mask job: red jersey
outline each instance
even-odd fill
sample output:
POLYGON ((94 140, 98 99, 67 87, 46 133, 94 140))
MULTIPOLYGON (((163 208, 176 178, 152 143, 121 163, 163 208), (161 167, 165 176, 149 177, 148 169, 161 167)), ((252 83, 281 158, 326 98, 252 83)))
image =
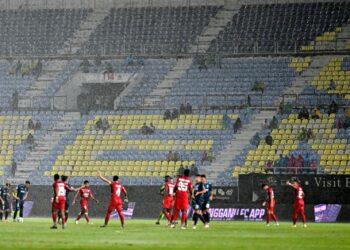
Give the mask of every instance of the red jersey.
POLYGON ((188 195, 189 193, 192 189, 192 181, 189 177, 183 176, 179 176, 181 177, 178 177, 175 187, 176 191, 176 198, 187 200, 188 200, 188 195))
POLYGON ((126 191, 123 185, 121 185, 117 180, 116 182, 112 182, 110 185, 111 189, 111 198, 112 200, 116 200, 121 202, 122 201, 121 197, 121 193, 123 192, 125 193, 126 191))
POLYGON ((270 187, 267 189, 267 202, 270 202, 275 200, 274 193, 273 189, 270 187))
POLYGON ((55 181, 52 186, 53 186, 54 194, 56 194, 56 196, 60 199, 66 199, 66 190, 69 189, 67 184, 61 181, 55 181))
POLYGON ((170 198, 170 197, 172 198, 174 194, 174 190, 175 186, 172 182, 167 182, 165 185, 165 193, 164 198, 170 198))
POLYGON ((85 187, 81 189, 80 189, 79 193, 80 192, 81 201, 87 202, 88 201, 91 194, 91 192, 90 188, 85 187))
POLYGON ((304 200, 304 194, 303 190, 300 186, 296 188, 295 189, 295 202, 298 203, 302 203, 304 202, 303 198, 304 200))

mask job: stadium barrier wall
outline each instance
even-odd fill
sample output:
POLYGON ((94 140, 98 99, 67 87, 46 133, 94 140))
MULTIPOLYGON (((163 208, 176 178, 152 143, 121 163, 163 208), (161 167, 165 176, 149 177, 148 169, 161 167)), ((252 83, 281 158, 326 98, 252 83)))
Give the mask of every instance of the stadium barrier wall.
MULTIPOLYGON (((240 177, 240 185, 237 187, 214 187, 215 200, 211 204, 211 212, 213 220, 235 220, 258 221, 265 220, 266 213, 262 203, 265 197, 264 192, 260 189, 260 184, 268 179, 270 185, 274 185, 277 203, 276 208, 276 213, 280 220, 290 221, 292 217, 292 207, 294 199, 294 194, 292 188, 282 185, 278 185, 280 181, 284 182, 289 177, 275 176, 265 176, 265 180, 261 175, 248 175, 240 177)), ((126 186, 129 196, 129 203, 124 205, 124 210, 128 218, 141 219, 154 219, 158 217, 162 207, 162 197, 159 193, 159 187, 155 186, 126 186)), ((315 205, 322 204, 335 204, 342 205, 336 215, 338 222, 350 222, 350 215, 349 192, 344 188, 331 188, 327 193, 322 189, 330 189, 319 187, 311 193, 311 189, 315 188, 311 179, 318 176, 310 176, 309 181, 310 185, 304 187, 306 195, 306 214, 309 221, 314 221, 315 217, 315 205), (340 197, 345 200, 336 199, 331 196, 340 197)), ((52 186, 31 186, 29 195, 26 214, 31 217, 50 217, 51 210, 52 186)), ((89 205, 89 213, 92 218, 100 218, 104 217, 108 204, 110 196, 110 190, 108 186, 91 186, 93 193, 100 202, 98 205, 91 199, 89 205)), ((75 217, 80 209, 79 198, 74 206, 71 204, 73 200, 74 194, 70 192, 69 196, 70 204, 69 213, 71 218, 75 217)), ((307 181, 309 177, 299 176, 300 180, 307 181)), ((335 180, 346 181, 346 177, 340 177, 335 180)))
MULTIPOLYGON (((294 3, 317 2, 329 2, 329 0, 0 0, 0 9, 9 9, 28 8, 32 9, 51 8, 98 8, 102 9, 116 7, 131 7, 164 6, 184 6, 207 5, 223 5, 232 6, 244 4, 273 4, 294 3)), ((333 0, 333 2, 340 2, 344 0, 333 0)))

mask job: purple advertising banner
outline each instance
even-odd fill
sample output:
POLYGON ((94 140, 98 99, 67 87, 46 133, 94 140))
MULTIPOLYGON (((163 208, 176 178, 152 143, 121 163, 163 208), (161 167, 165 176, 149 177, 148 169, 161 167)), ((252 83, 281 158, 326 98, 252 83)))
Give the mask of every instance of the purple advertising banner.
POLYGON ((322 222, 336 222, 342 206, 338 204, 319 204, 314 206, 315 222, 321 223, 322 222))
POLYGON ((247 221, 262 221, 264 218, 265 212, 265 208, 210 208, 210 210, 211 220, 222 221, 244 220, 247 221))

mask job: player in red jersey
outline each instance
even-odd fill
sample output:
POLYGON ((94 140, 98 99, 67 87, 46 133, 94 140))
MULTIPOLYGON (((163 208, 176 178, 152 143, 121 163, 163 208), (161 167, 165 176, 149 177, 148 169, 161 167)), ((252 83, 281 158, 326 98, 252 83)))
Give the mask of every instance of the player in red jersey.
POLYGON ((293 227, 296 227, 296 223, 298 218, 299 213, 300 214, 303 222, 303 225, 306 229, 307 225, 306 222, 306 218, 304 208, 305 204, 304 203, 304 199, 305 195, 302 188, 301 187, 299 181, 295 180, 291 180, 293 181, 288 181, 287 184, 288 185, 294 188, 295 192, 295 202, 293 206, 293 227))
MULTIPOLYGON (((72 191, 76 191, 80 189, 75 189, 68 186, 65 182, 66 181, 61 181, 59 180, 60 176, 56 173, 54 176, 54 182, 52 186, 53 188, 52 212, 52 217, 54 225, 50 228, 53 229, 57 229, 57 211, 58 209, 61 213, 62 217, 62 229, 66 228, 65 227, 66 220, 65 215, 66 192, 68 190, 72 191)), ((67 178, 63 176, 62 176, 65 180, 67 178)))
POLYGON ((77 192, 76 193, 74 197, 73 204, 74 205, 79 194, 80 194, 80 202, 81 210, 78 215, 75 222, 77 225, 82 215, 84 215, 86 220, 89 225, 90 223, 90 219, 88 213, 88 206, 89 198, 93 199, 97 204, 98 202, 98 201, 93 195, 91 190, 89 186, 89 181, 85 180, 84 183, 83 187, 77 192))
POLYGON ((186 224, 187 218, 187 212, 189 204, 189 193, 192 193, 192 181, 189 177, 190 171, 189 169, 185 169, 184 174, 183 176, 179 176, 176 183, 174 191, 175 191, 175 200, 174 211, 171 222, 172 223, 171 228, 175 228, 178 215, 180 211, 182 212, 181 223, 182 223, 181 228, 182 229, 186 229, 185 222, 186 224))
POLYGON ((118 182, 119 178, 118 176, 113 176, 113 183, 109 180, 102 176, 102 175, 98 170, 98 175, 100 179, 107 183, 111 188, 111 197, 108 209, 106 214, 105 221, 104 225, 100 227, 106 227, 108 224, 110 217, 111 213, 115 210, 118 212, 121 223, 122 230, 124 227, 124 217, 122 208, 123 202, 121 196, 123 192, 125 196, 124 202, 128 202, 128 199, 127 192, 123 185, 122 185, 118 182))
POLYGON ((267 195, 266 199, 263 203, 263 206, 265 206, 267 210, 266 225, 269 226, 270 224, 270 219, 272 218, 274 221, 276 226, 279 226, 279 224, 277 220, 277 218, 274 211, 275 205, 276 203, 273 188, 266 184, 262 184, 262 188, 266 191, 267 195))
POLYGON ((171 211, 173 206, 174 200, 174 190, 175 186, 173 183, 173 178, 169 176, 166 176, 165 179, 165 190, 163 200, 163 212, 168 221, 169 226, 171 222, 171 211))

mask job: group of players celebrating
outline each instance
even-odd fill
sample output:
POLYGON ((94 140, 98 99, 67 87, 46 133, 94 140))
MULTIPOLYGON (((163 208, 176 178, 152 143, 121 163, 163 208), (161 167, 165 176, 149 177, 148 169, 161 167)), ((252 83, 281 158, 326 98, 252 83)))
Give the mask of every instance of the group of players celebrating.
MULTIPOLYGON (((296 224, 300 213, 301 217, 303 223, 303 227, 307 227, 306 221, 305 210, 305 206, 304 199, 305 195, 303 190, 301 186, 300 185, 300 181, 296 179, 292 179, 292 180, 287 182, 286 184, 294 188, 295 196, 295 201, 293 207, 293 227, 296 227, 296 224)), ((276 215, 274 211, 276 203, 274 192, 271 186, 270 186, 266 184, 262 184, 262 188, 266 191, 266 199, 263 203, 263 206, 265 206, 267 211, 266 224, 268 227, 270 224, 271 217, 274 221, 276 226, 280 226, 279 225, 276 215)))
MULTIPOLYGON (((80 203, 81 209, 75 221, 77 225, 82 216, 84 216, 87 222, 90 223, 90 219, 88 214, 88 210, 89 200, 91 198, 97 203, 99 202, 94 196, 89 186, 89 182, 84 180, 84 184, 81 187, 75 188, 68 185, 67 182, 68 176, 61 176, 61 179, 58 174, 54 174, 54 182, 52 185, 53 189, 52 208, 52 215, 53 225, 50 229, 57 229, 58 215, 60 215, 61 219, 62 229, 64 229, 68 218, 68 212, 67 205, 69 205, 69 202, 67 202, 67 192, 72 191, 77 192, 74 197, 73 205, 75 203, 77 198, 80 194, 80 203)), ((100 227, 106 227, 109 221, 111 213, 115 210, 118 212, 121 223, 121 227, 124 228, 124 217, 122 207, 123 203, 122 198, 122 194, 124 194, 124 202, 128 202, 127 192, 124 186, 119 183, 119 176, 113 176, 113 182, 102 176, 100 172, 98 172, 98 176, 111 187, 111 196, 109 206, 106 214, 105 221, 104 225, 100 227)))
MULTIPOLYGON (((212 185, 208 183, 205 175, 196 175, 194 186, 190 177, 190 170, 187 168, 182 176, 178 176, 174 184, 173 178, 169 176, 165 176, 165 183, 160 190, 163 198, 161 215, 165 216, 168 222, 168 226, 172 228, 176 227, 179 215, 181 214, 181 229, 187 229, 187 217, 190 204, 193 210, 193 229, 196 229, 198 220, 202 221, 205 228, 209 228, 210 216, 210 203, 213 199, 212 185)), ((77 188, 73 187, 67 184, 68 177, 55 174, 54 176, 52 204, 52 215, 53 225, 50 229, 57 229, 58 218, 61 220, 62 227, 64 230, 68 217, 68 211, 69 205, 68 192, 72 191, 76 193, 72 204, 75 204, 79 195, 80 197, 80 211, 77 216, 75 222, 78 223, 83 215, 89 224, 90 220, 88 213, 89 199, 99 202, 94 196, 90 188, 88 181, 84 181, 83 185, 77 188)), ((16 222, 23 222, 23 218, 24 202, 28 196, 30 186, 30 182, 26 180, 25 184, 20 184, 11 191, 11 185, 8 183, 4 186, 0 188, 0 220, 7 222, 10 214, 11 197, 13 202, 13 220, 16 222)), ((109 204, 106 214, 104 224, 100 227, 107 227, 112 212, 116 210, 119 216, 122 228, 124 228, 123 201, 128 203, 128 195, 124 186, 119 183, 119 176, 114 176, 112 182, 104 177, 98 171, 98 177, 110 186, 111 194, 109 204), (122 197, 124 194, 124 201, 122 197)), ((299 214, 301 215, 303 226, 307 228, 304 204, 304 193, 299 180, 293 179, 285 184, 289 186, 293 187, 295 191, 295 202, 293 206, 293 225, 295 228, 299 214)), ((266 207, 267 212, 266 223, 269 227, 271 218, 275 223, 275 225, 279 225, 276 215, 274 211, 276 203, 274 191, 272 187, 267 184, 263 184, 262 187, 266 192, 266 198, 262 205, 266 207)), ((156 224, 160 224, 159 222, 162 216, 160 216, 156 224)))
POLYGON ((5 186, 1 187, 0 190, 0 221, 4 221, 6 223, 8 222, 8 218, 10 214, 11 208, 11 202, 13 206, 12 212, 13 210, 13 221, 15 222, 19 222, 23 223, 24 203, 25 200, 27 199, 30 185, 30 181, 26 181, 25 184, 21 184, 17 186, 11 191, 11 184, 6 182, 5 186))
MULTIPOLYGON (((206 175, 196 175, 194 187, 190 176, 190 169, 185 169, 183 176, 179 176, 174 184, 172 177, 168 176, 165 177, 165 185, 161 189, 161 193, 163 196, 163 208, 162 212, 168 221, 168 225, 172 228, 176 227, 178 217, 181 211, 181 229, 187 229, 187 214, 190 204, 191 204, 193 211, 193 229, 196 229, 197 223, 199 219, 203 222, 205 228, 209 228, 210 216, 209 212, 210 202, 213 198, 212 191, 212 185, 206 181, 206 175)), ((156 223, 159 224, 160 217, 156 223)))

